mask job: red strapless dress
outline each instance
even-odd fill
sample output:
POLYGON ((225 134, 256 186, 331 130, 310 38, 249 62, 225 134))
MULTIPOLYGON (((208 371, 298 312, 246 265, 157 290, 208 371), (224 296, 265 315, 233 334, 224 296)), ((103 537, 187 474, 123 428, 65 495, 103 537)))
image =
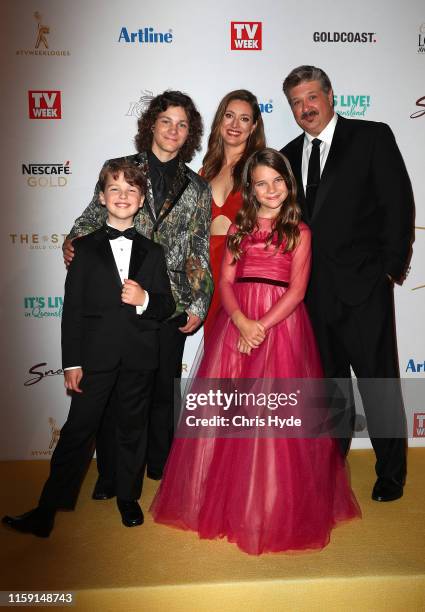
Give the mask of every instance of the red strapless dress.
MULTIPOLYGON (((329 542, 331 532, 336 523, 360 516, 360 510, 350 487, 345 463, 336 440, 329 437, 295 438, 269 437, 222 438, 218 427, 214 437, 184 438, 176 434, 160 486, 151 508, 155 521, 179 528, 196 531, 201 538, 225 537, 248 554, 322 548, 329 542)), ((286 378, 321 379, 322 371, 318 350, 306 309, 300 298, 308 282, 310 267, 310 230, 301 224, 302 241, 292 253, 276 254, 273 246, 265 250, 265 241, 270 232, 270 220, 259 219, 259 230, 246 238, 242 243, 244 252, 235 266, 231 264, 232 258, 226 250, 220 281, 223 308, 218 311, 210 336, 204 344, 204 354, 196 374, 197 378, 267 379, 286 378), (238 307, 251 319, 261 321, 267 330, 266 339, 249 356, 238 351, 236 347, 239 334, 229 315, 238 307), (265 278, 276 283, 257 282, 265 278), (250 282, 240 282, 241 277, 250 282)))
MULTIPOLYGON (((210 263, 215 287, 207 316, 204 322, 204 338, 210 336, 214 320, 221 304, 219 285, 220 272, 226 243, 227 235, 212 235, 210 238, 210 263)), ((223 205, 218 207, 212 199, 212 221, 219 216, 222 215, 226 217, 233 223, 236 215, 242 205, 242 196, 240 192, 231 192, 226 199, 223 205)))

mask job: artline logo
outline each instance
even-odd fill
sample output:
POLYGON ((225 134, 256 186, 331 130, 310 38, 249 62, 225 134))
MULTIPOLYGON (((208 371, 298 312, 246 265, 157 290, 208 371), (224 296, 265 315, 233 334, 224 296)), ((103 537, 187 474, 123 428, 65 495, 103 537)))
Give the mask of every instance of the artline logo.
POLYGON ((68 181, 68 176, 72 174, 69 160, 64 163, 32 163, 22 164, 22 174, 27 177, 26 181, 29 187, 63 187, 67 185, 68 181))
POLYGON ((369 95, 351 95, 343 94, 341 95, 334 95, 334 108, 337 113, 345 117, 365 117, 367 111, 370 106, 371 101, 369 95))
POLYGON ((33 15, 37 23, 37 30, 35 36, 35 49, 21 49, 16 51, 16 55, 26 55, 24 56, 33 55, 56 56, 70 56, 70 50, 57 50, 49 49, 49 42, 48 37, 50 33, 50 26, 43 23, 43 17, 37 10, 33 15))
POLYGON ((421 110, 419 110, 411 114, 410 117, 412 119, 421 117, 425 115, 425 96, 423 96, 416 101, 416 106, 421 108, 421 110))
POLYGON ((419 26, 418 43, 418 53, 425 53, 425 23, 422 23, 420 27, 419 26))
POLYGON ((126 116, 134 116, 140 118, 141 116, 147 109, 154 96, 153 92, 149 90, 141 90, 141 96, 137 102, 130 102, 130 105, 126 114, 126 116))
POLYGON ((262 22, 235 22, 231 21, 231 50, 251 50, 255 51, 262 50, 262 22))
POLYGON ((62 249, 63 240, 64 241, 67 235, 66 233, 55 233, 48 235, 41 235, 37 233, 11 233, 9 236, 13 245, 20 246, 24 246, 32 250, 62 249))
POLYGON ((61 91, 49 91, 34 90, 28 91, 29 113, 29 119, 62 119, 61 110, 61 91))
POLYGON ((161 43, 169 44, 173 42, 173 34, 171 29, 167 32, 155 32, 154 27, 146 27, 138 29, 137 31, 129 32, 126 27, 122 27, 119 35, 118 42, 147 44, 163 44, 161 43))
POLYGON ((408 362, 406 367, 405 372, 416 373, 425 373, 425 361, 421 362, 416 362, 412 357, 408 362))
POLYGON ((48 422, 50 434, 50 440, 49 444, 48 449, 42 450, 34 450, 30 453, 34 456, 51 456, 60 436, 60 428, 57 426, 56 421, 53 417, 49 417, 48 422))
POLYGON ((24 386, 31 386, 38 383, 43 380, 50 377, 57 376, 63 374, 63 370, 60 368, 56 370, 48 369, 46 370, 47 362, 42 362, 37 364, 36 364, 29 369, 28 372, 31 377, 24 381, 24 386))
POLYGON ((414 413, 413 436, 414 437, 425 437, 425 413, 414 413))
POLYGON ((377 43, 376 32, 313 32, 313 42, 332 43, 377 43))
POLYGON ((25 297, 24 300, 25 317, 42 318, 46 318, 50 317, 61 318, 63 307, 63 296, 44 296, 42 297, 25 297))

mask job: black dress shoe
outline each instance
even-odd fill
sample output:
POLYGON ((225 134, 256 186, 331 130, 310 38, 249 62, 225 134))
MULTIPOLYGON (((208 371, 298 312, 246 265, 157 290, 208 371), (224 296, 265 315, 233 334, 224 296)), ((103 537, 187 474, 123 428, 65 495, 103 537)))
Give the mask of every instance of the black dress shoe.
POLYGON ((401 498, 403 494, 403 485, 396 481, 389 479, 378 478, 373 488, 372 495, 372 499, 376 501, 382 502, 391 501, 401 498))
POLYGON ((157 481, 161 480, 163 475, 162 471, 157 471, 149 469, 147 469, 147 477, 153 480, 157 481))
POLYGON ((104 481, 99 477, 95 485, 92 495, 92 499, 97 500, 106 500, 115 497, 116 493, 114 485, 104 481))
POLYGON ((11 516, 3 516, 2 523, 6 526, 22 533, 30 533, 39 537, 48 537, 53 529, 54 521, 55 511, 48 511, 38 508, 34 509, 21 515, 13 517, 11 516))
POLYGON ((137 501, 128 501, 117 498, 117 505, 122 517, 122 522, 125 526, 130 527, 142 525, 144 521, 144 516, 142 511, 137 501))

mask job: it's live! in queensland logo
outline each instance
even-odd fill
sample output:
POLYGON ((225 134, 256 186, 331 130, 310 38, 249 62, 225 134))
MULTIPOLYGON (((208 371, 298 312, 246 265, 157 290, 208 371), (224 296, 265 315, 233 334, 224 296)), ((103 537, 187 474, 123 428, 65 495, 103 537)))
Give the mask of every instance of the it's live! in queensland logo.
POLYGON ((366 114, 371 104, 371 99, 370 95, 348 94, 336 94, 334 97, 334 108, 337 113, 345 117, 365 117, 366 114))
POLYGON ((233 21, 231 23, 231 50, 246 50, 257 51, 262 50, 262 22, 255 22, 233 21))
POLYGON ((61 92, 57 90, 30 90, 28 93, 29 115, 29 119, 62 119, 61 96, 61 92))
POLYGON ((24 299, 24 316, 27 317, 40 319, 43 318, 61 318, 63 306, 63 296, 26 296, 24 299))

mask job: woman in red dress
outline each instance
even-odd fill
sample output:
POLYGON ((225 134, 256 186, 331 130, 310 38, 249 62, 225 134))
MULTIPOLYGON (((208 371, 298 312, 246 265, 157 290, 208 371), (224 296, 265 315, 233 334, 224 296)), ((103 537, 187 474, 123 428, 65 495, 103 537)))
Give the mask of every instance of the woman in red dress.
POLYGON ((207 317, 204 323, 204 336, 208 337, 221 303, 218 287, 221 264, 224 253, 227 232, 242 204, 241 189, 242 171, 246 160, 252 152, 265 148, 264 128, 259 106, 256 97, 248 90, 236 90, 227 94, 220 102, 212 124, 207 150, 200 173, 210 183, 212 190, 212 216, 210 244, 210 261, 215 288, 207 317))

